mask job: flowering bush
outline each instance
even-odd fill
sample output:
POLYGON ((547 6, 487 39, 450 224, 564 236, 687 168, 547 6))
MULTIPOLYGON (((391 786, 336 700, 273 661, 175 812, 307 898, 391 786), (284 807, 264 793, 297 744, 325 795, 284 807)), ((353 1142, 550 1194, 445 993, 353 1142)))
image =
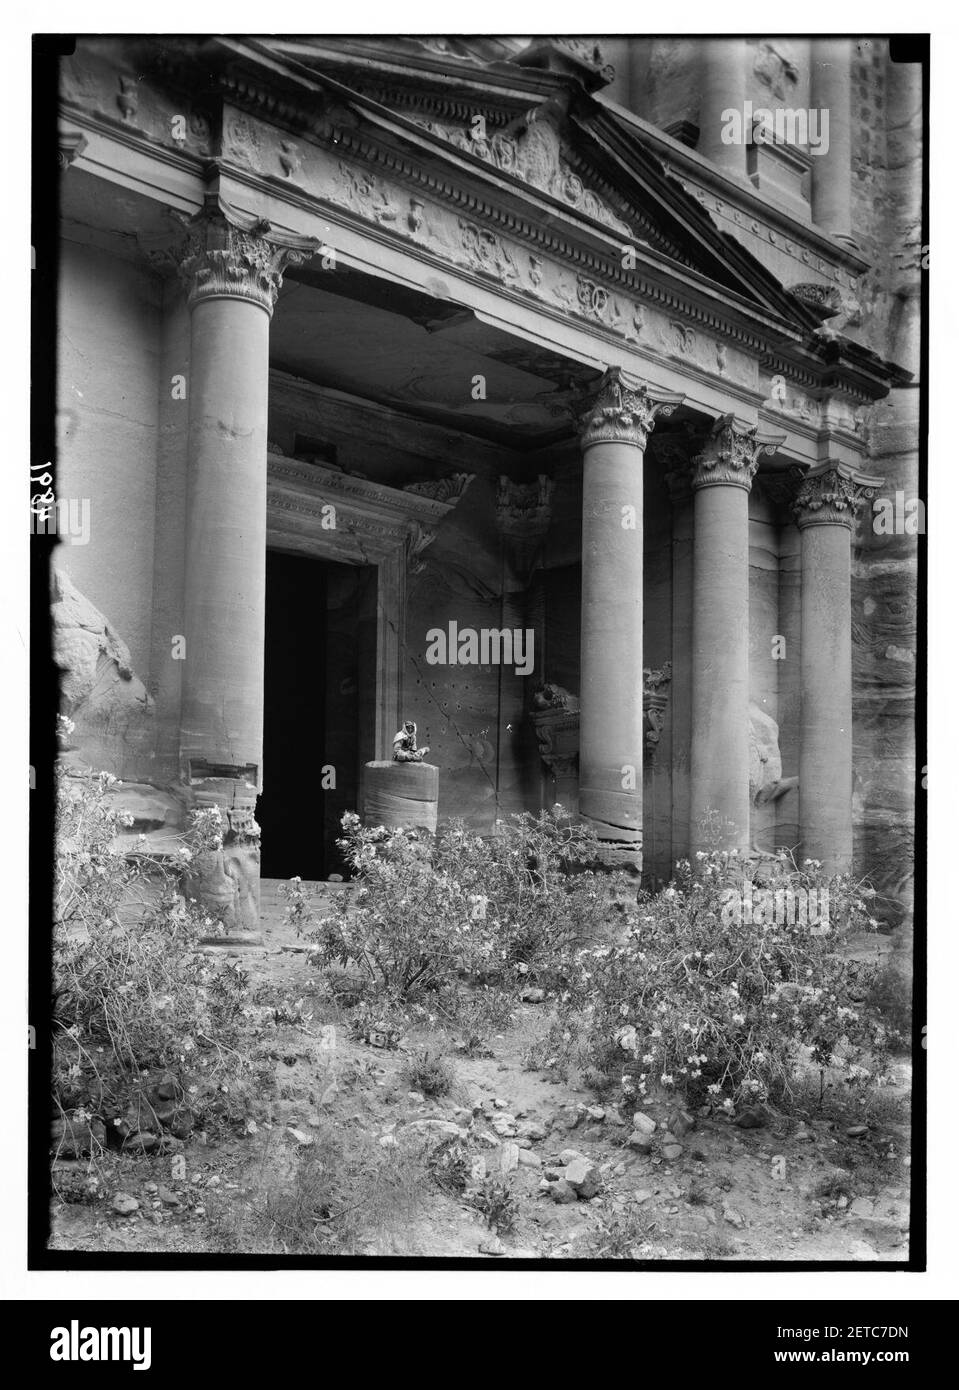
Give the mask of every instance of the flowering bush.
POLYGON ((217 848, 221 841, 218 811, 198 812, 174 852, 160 856, 150 850, 145 836, 120 838, 132 819, 110 805, 109 789, 117 780, 107 773, 79 775, 58 767, 53 936, 53 1095, 63 1131, 69 1136, 82 1127, 120 1138, 161 1130, 160 1111, 186 1127, 207 1108, 213 1115, 230 1113, 242 1074, 250 1069, 233 1048, 247 985, 244 967, 233 962, 216 965, 197 950, 199 937, 214 930, 214 921, 178 894, 179 875, 195 856, 217 848), (158 1106, 148 1080, 167 1076, 166 1106, 158 1106))
POLYGON ((344 837, 338 843, 359 884, 355 895, 341 895, 332 913, 317 920, 297 879, 287 887, 288 919, 323 951, 328 961, 359 971, 368 993, 411 1001, 433 993, 450 1018, 456 1011, 456 982, 511 986, 534 977, 600 930, 607 898, 590 871, 582 868, 596 853, 588 831, 552 816, 515 815, 485 839, 452 820, 433 838, 424 839, 412 831, 362 827, 358 817, 348 812, 343 818, 344 837))
POLYGON ((824 1069, 841 1059, 848 1078, 866 1084, 881 1075, 891 1034, 887 1026, 862 1004, 874 966, 851 959, 842 949, 849 931, 869 925, 869 893, 844 877, 826 878, 811 860, 798 869, 785 855, 765 872, 766 884, 758 891, 738 855, 712 852, 699 855, 696 873, 683 861, 672 884, 653 896, 645 895, 623 941, 576 952, 549 1043, 555 1053, 619 1079, 627 1106, 654 1089, 684 1094, 689 1101, 733 1110, 738 1103, 787 1097, 804 1061, 824 1069), (815 915, 793 909, 813 901, 819 905, 815 915))

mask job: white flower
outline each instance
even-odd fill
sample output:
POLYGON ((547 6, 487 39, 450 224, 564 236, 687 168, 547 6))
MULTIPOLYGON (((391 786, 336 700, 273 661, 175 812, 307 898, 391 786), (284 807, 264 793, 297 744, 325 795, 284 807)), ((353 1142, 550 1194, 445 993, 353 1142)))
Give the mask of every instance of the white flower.
POLYGON ((745 1025, 745 1018, 742 1014, 736 1013, 732 1015, 733 1022, 740 1026, 745 1025))
POLYGON ((674 1077, 670 1074, 663 1073, 660 1078, 661 1084, 665 1086, 672 1086, 674 1083, 674 1077))

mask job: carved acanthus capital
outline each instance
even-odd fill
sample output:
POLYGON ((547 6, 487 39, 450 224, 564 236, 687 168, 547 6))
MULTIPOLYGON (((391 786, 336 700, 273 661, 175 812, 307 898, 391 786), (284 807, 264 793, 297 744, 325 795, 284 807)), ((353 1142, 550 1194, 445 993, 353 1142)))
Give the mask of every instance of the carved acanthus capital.
POLYGON ((581 445, 584 450, 595 444, 613 442, 626 443, 645 450, 649 435, 658 415, 668 416, 684 401, 684 395, 650 390, 646 383, 617 367, 606 370, 592 402, 580 420, 581 445))
POLYGON ((58 138, 58 167, 63 171, 67 170, 84 152, 88 143, 87 138, 81 131, 60 130, 58 138))
POLYGON ((864 502, 871 501, 884 481, 881 477, 868 475, 843 462, 829 462, 813 467, 801 478, 792 505, 793 515, 800 529, 815 525, 842 525, 851 528, 864 502))
POLYGON ((268 221, 232 208, 215 195, 209 195, 202 210, 191 219, 179 219, 181 233, 163 245, 147 247, 152 262, 160 268, 174 267, 186 286, 190 308, 207 299, 222 298, 242 299, 256 304, 272 316, 284 273, 290 266, 304 263, 320 248, 316 238, 276 232, 268 221))
POLYGON ((502 534, 510 537, 543 536, 548 529, 551 517, 551 500, 554 484, 548 475, 540 474, 534 483, 517 483, 505 475, 500 475, 496 503, 497 523, 502 534))
POLYGON ((716 423, 702 452, 693 461, 690 481, 694 491, 704 487, 720 485, 737 486, 749 491, 762 454, 774 455, 786 436, 759 436, 758 426, 747 426, 731 414, 720 418, 716 423))

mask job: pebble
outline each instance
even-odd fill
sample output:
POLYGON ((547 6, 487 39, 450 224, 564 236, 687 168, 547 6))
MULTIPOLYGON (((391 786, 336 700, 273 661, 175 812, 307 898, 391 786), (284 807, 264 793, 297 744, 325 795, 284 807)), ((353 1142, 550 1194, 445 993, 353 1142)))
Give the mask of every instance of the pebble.
POLYGON ((541 1157, 531 1150, 519 1150, 518 1159, 519 1165, 524 1167, 535 1168, 541 1167, 542 1162, 541 1157))
POLYGON ((607 1111, 602 1107, 596 1106, 592 1106, 587 1108, 586 1114, 594 1121, 601 1122, 605 1120, 607 1116, 607 1111))
POLYGON ((502 1176, 514 1171, 518 1166, 520 1161, 520 1149, 514 1142, 501 1145, 499 1157, 499 1169, 502 1176))
POLYGON ((551 1195, 554 1201, 561 1204, 566 1204, 575 1203, 578 1199, 578 1195, 575 1188, 568 1182, 564 1179, 561 1179, 554 1183, 550 1184, 551 1195))
POLYGON ((652 1148, 653 1140, 653 1136, 648 1133, 637 1131, 631 1134, 627 1142, 630 1148, 643 1152, 648 1152, 652 1148))
POLYGON ((664 1159, 671 1162, 679 1159, 683 1152, 682 1145, 675 1143, 664 1145, 662 1152, 664 1159))
POLYGON ((636 1112, 633 1116, 633 1126, 635 1131, 652 1135, 655 1131, 657 1127, 656 1122, 642 1112, 636 1112))
POLYGON ((564 1179, 576 1192, 579 1197, 585 1200, 589 1200, 597 1194, 601 1185, 601 1178, 598 1166, 590 1160, 583 1157, 577 1157, 571 1162, 567 1164, 564 1174, 564 1179))
POLYGON ((447 1137, 465 1140, 468 1136, 467 1130, 449 1121, 433 1118, 412 1121, 405 1127, 419 1132, 434 1133, 447 1137))
POLYGON ((744 1216, 737 1210, 724 1203, 722 1207, 723 1220, 737 1229, 742 1229, 746 1224, 744 1216))
POLYGON ((695 1122, 693 1116, 684 1110, 678 1108, 671 1113, 669 1120, 669 1131, 681 1140, 689 1130, 693 1128, 695 1122))
POLYGON ((502 1114, 497 1116, 492 1122, 492 1127, 496 1134, 502 1137, 515 1137, 518 1133, 517 1125, 513 1116, 511 1115, 502 1114))
POLYGON ((642 1203, 652 1198, 654 1194, 653 1192, 647 1189, 639 1189, 633 1193, 633 1201, 636 1203, 642 1203))
POLYGON ((559 1164, 566 1166, 578 1159, 585 1159, 585 1157, 580 1151, 570 1148, 562 1150, 559 1157, 559 1164))
POLYGON ((488 1256, 499 1257, 505 1256, 508 1252, 506 1247, 500 1239, 496 1236, 480 1242, 478 1249, 480 1253, 488 1256))
POLYGON ((531 987, 526 989, 521 993, 520 998, 522 1002, 535 1003, 542 1003, 545 998, 545 989, 538 987, 531 987))
POLYGON ((140 1204, 137 1198, 127 1193, 119 1192, 113 1197, 112 1204, 113 1210, 119 1214, 124 1215, 131 1215, 139 1209, 140 1204))
POLYGON ((166 1205, 171 1206, 180 1206, 180 1197, 165 1186, 160 1186, 157 1191, 161 1202, 166 1205))
POLYGON ((868 1133, 868 1125, 855 1125, 846 1129, 845 1133, 847 1137, 852 1138, 862 1137, 868 1133))

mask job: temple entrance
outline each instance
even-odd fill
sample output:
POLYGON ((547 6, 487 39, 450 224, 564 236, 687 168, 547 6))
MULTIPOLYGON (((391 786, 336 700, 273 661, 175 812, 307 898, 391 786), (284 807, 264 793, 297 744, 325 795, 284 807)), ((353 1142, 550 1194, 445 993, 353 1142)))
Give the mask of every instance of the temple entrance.
POLYGON ((340 563, 267 549, 264 718, 264 790, 256 806, 262 833, 262 877, 318 879, 346 871, 335 845, 343 811, 356 809, 358 774, 362 762, 372 757, 376 690, 376 567, 340 563))

